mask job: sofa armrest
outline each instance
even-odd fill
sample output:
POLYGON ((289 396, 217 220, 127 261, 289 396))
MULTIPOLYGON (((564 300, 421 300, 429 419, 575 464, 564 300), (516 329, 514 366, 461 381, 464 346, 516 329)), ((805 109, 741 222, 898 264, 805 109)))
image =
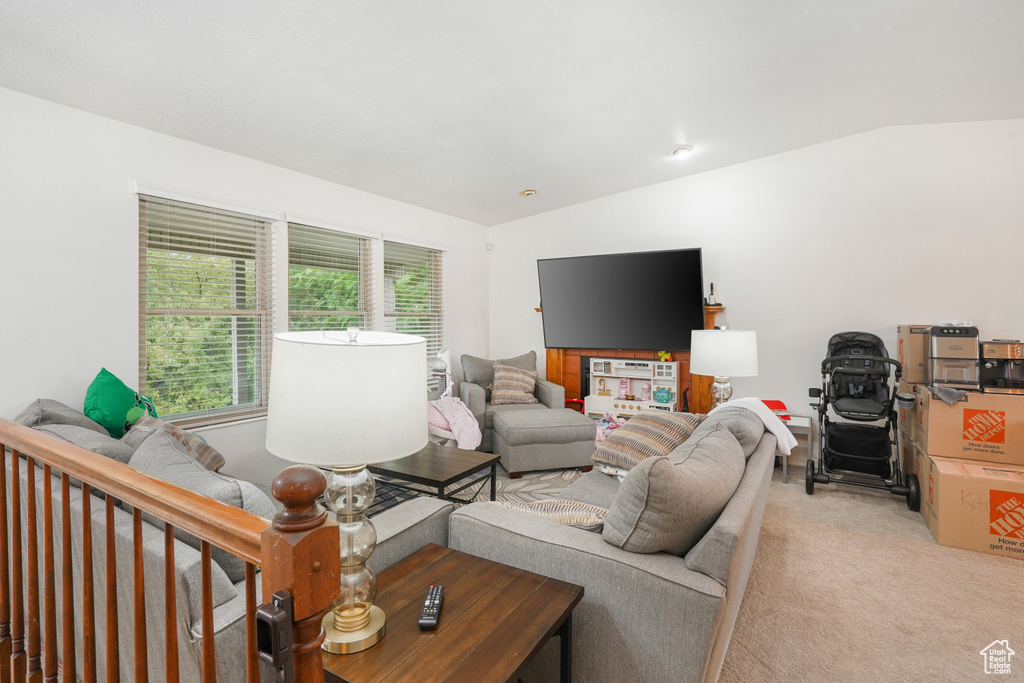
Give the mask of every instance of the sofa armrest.
POLYGON ((687 568, 682 558, 663 553, 646 555, 631 553, 606 543, 601 535, 566 526, 485 503, 474 503, 455 512, 450 518, 449 547, 585 587, 585 595, 573 614, 573 667, 577 680, 598 681, 635 680, 700 681, 721 618, 726 588, 709 577, 687 568))
POLYGON ((477 420, 482 432, 485 424, 486 394, 484 388, 477 384, 463 381, 459 383, 459 396, 472 413, 477 420))
POLYGON ((373 517, 372 521, 377 531, 377 546, 367 563, 371 570, 377 573, 411 554, 425 545, 432 543, 447 547, 448 543, 449 518, 454 508, 454 504, 433 498, 417 497, 388 509, 373 517))
POLYGON ((535 395, 538 400, 550 409, 565 408, 565 391, 564 387, 546 380, 537 379, 535 390, 535 395))

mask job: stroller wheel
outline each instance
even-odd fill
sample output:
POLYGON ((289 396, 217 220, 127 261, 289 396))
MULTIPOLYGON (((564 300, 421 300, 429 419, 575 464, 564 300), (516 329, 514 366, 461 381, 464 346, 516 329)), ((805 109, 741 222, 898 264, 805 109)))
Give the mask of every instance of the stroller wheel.
POLYGON ((815 468, 814 461, 809 459, 806 466, 805 481, 805 490, 808 495, 813 495, 814 489, 814 476, 815 468))
POLYGON ((909 474, 907 477, 907 486, 909 490, 907 496, 907 505, 909 510, 916 512, 920 510, 921 495, 920 494, 920 488, 917 476, 914 474, 909 474))

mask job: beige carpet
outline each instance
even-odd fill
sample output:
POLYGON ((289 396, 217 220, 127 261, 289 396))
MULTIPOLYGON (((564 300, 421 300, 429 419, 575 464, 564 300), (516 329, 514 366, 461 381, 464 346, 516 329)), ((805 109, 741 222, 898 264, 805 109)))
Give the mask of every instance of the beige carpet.
POLYGON ((1024 681, 1024 562, 937 545, 919 514, 908 511, 904 500, 883 491, 818 484, 812 497, 805 494, 802 470, 791 471, 788 484, 781 483, 781 470, 775 470, 755 562, 720 678, 723 683, 747 683, 761 681, 980 681, 995 678, 985 674, 980 651, 995 640, 1007 639, 1017 655, 1010 660, 1012 673, 997 680, 1024 681))

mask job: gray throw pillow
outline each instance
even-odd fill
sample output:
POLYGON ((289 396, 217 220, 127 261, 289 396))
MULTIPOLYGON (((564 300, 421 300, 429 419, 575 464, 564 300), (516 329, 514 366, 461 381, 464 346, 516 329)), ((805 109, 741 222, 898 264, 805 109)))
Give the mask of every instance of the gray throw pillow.
POLYGON ((196 434, 182 429, 176 425, 144 414, 121 438, 122 442, 129 446, 133 452, 150 436, 156 431, 162 430, 167 432, 184 445, 189 454, 208 470, 217 471, 225 464, 225 459, 220 453, 196 434))
POLYGON ((764 423, 756 413, 743 407, 728 405, 711 412, 693 435, 698 436, 703 433, 712 431, 719 425, 725 425, 737 440, 741 446, 745 458, 749 458, 762 438, 765 431, 764 423))
POLYGON ((490 387, 494 380, 494 364, 510 366, 531 372, 537 373, 536 351, 529 352, 512 358, 495 360, 484 359, 466 354, 461 355, 461 360, 465 381, 477 384, 485 389, 485 400, 490 403, 491 393, 490 387))
POLYGON ((701 436, 696 433, 673 453, 680 459, 674 462, 665 457, 655 457, 642 460, 624 477, 606 517, 603 535, 605 541, 630 552, 651 553, 663 551, 682 556, 692 548, 710 529, 734 493, 743 475, 745 461, 740 445, 726 426, 721 425, 701 436))
POLYGON ((34 428, 44 425, 73 425, 105 435, 109 437, 109 433, 103 426, 89 418, 82 412, 53 399, 38 399, 31 404, 14 418, 14 422, 25 426, 34 428))
POLYGON ((86 449, 122 463, 128 463, 132 456, 133 450, 119 440, 112 437, 104 429, 102 433, 80 426, 67 424, 47 424, 34 428, 38 431, 49 434, 86 449))
MULTIPOLYGON (((253 484, 206 469, 189 454, 184 445, 164 430, 158 430, 144 440, 131 458, 128 465, 183 488, 240 508, 269 520, 276 514, 276 508, 263 492, 253 484)), ((213 546, 212 557, 221 567, 231 582, 236 584, 244 579, 245 561, 225 551, 213 546)), ((200 539, 177 528, 174 536, 200 550, 200 539)), ((143 518, 158 528, 163 528, 163 522, 145 512, 143 518)))

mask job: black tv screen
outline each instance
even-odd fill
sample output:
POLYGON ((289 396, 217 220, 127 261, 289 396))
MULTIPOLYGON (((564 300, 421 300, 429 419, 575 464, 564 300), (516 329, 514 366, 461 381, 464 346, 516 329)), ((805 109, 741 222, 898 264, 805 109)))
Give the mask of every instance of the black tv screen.
POLYGON ((549 348, 569 348, 669 350, 689 350, 691 330, 704 328, 701 249, 693 249, 615 254, 537 260, 538 267, 545 346, 549 348))

